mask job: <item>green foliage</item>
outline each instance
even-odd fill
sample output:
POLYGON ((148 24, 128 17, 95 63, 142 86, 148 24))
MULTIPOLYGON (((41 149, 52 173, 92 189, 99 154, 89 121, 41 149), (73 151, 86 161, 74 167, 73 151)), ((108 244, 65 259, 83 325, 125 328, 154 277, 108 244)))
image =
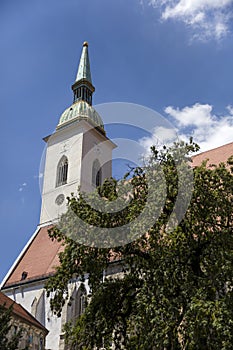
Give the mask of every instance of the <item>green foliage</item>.
POLYGON ((214 349, 231 350, 233 342, 233 297, 232 293, 233 279, 233 205, 233 177, 229 168, 222 164, 208 168, 205 163, 193 170, 190 166, 190 153, 199 148, 191 140, 189 144, 176 144, 171 148, 159 151, 152 147, 152 154, 145 167, 135 169, 132 178, 118 189, 116 180, 108 180, 96 193, 89 196, 81 194, 77 197, 70 196, 67 213, 61 217, 59 225, 50 231, 52 239, 64 240, 65 249, 60 255, 61 264, 47 286, 48 294, 54 292, 52 303, 53 310, 59 315, 68 296, 67 284, 73 278, 83 278, 87 272, 92 293, 90 302, 85 312, 77 321, 74 327, 66 325, 67 341, 71 349, 91 349, 95 346, 99 349, 104 345, 107 350, 113 341, 116 349, 153 350, 210 350, 214 349), (80 228, 74 216, 80 218, 93 227, 97 226, 102 228, 127 225, 135 220, 146 207, 147 216, 126 232, 118 231, 116 237, 108 238, 105 231, 80 228), (105 198, 107 213, 100 207, 93 209, 90 204, 98 202, 98 196, 105 198), (111 211, 112 205, 117 198, 126 204, 120 212, 111 211), (148 229, 145 222, 154 216, 153 226, 148 229), (99 240, 105 244, 96 248, 93 243, 99 240), (111 273, 117 265, 119 274, 115 275, 111 273), (162 201, 165 180, 166 198, 162 201), (152 198, 154 205, 147 208, 147 204, 152 198), (103 280, 103 271, 109 276, 103 280), (122 244, 127 234, 127 244, 122 244))
POLYGON ((13 327, 11 323, 12 313, 12 307, 7 309, 6 309, 4 305, 0 305, 0 350, 14 350, 18 349, 19 340, 20 340, 21 336, 21 332, 20 330, 14 331, 12 333, 12 327, 13 327))

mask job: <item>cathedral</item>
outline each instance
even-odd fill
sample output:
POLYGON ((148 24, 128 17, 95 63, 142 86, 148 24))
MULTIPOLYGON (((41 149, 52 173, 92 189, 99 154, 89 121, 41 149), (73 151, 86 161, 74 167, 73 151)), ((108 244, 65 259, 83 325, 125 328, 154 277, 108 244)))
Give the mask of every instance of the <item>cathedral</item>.
MULTIPOLYGON (((106 135, 103 122, 100 116, 92 106, 92 95, 95 90, 92 82, 88 49, 88 43, 84 41, 76 78, 72 86, 73 94, 73 103, 61 115, 54 133, 44 138, 47 145, 44 173, 40 221, 35 232, 5 278, 2 284, 2 289, 4 293, 29 311, 49 332, 46 339, 46 350, 64 350, 64 341, 62 331, 63 324, 75 318, 82 313, 84 305, 83 301, 84 293, 80 286, 80 282, 76 281, 70 284, 69 289, 70 295, 74 300, 73 305, 65 305, 61 317, 54 316, 50 309, 50 298, 47 298, 44 287, 47 280, 54 272, 55 267, 59 264, 58 254, 62 249, 61 243, 49 240, 48 230, 66 210, 66 197, 72 193, 76 193, 78 188, 86 192, 91 192, 107 178, 111 177, 112 171, 112 151, 116 146, 106 135)), ((86 290, 88 294, 88 284, 86 290)))
MULTIPOLYGON (((54 316, 50 308, 50 298, 46 296, 45 283, 54 272, 59 263, 58 255, 63 248, 61 243, 50 239, 48 235, 48 229, 59 220, 59 216, 66 211, 66 197, 80 189, 86 192, 91 192, 107 178, 112 176, 112 152, 116 145, 107 137, 103 121, 92 105, 92 96, 95 90, 92 82, 88 49, 88 43, 84 41, 82 49, 76 80, 72 86, 73 94, 73 102, 61 115, 54 133, 43 138, 47 145, 44 172, 40 221, 30 240, 17 259, 2 283, 2 289, 3 293, 21 305, 37 319, 49 332, 46 339, 46 350, 65 350, 63 325, 68 321, 76 318, 83 312, 85 293, 82 289, 78 280, 70 283, 69 288, 69 294, 73 301, 71 305, 67 302, 64 306, 61 317, 54 316)), ((200 164, 204 160, 208 158, 210 163, 217 164, 221 161, 225 162, 229 156, 233 154, 233 143, 223 146, 195 156, 193 160, 195 166, 200 164)), ((89 293, 87 280, 85 286, 87 295, 89 293)))

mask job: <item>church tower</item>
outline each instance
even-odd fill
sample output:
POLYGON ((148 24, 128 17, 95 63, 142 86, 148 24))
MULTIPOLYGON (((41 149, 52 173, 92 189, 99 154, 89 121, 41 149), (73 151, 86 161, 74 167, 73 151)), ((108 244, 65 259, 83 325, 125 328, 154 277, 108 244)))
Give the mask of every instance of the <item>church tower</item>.
MULTIPOLYGON (((76 193, 79 187, 82 191, 89 192, 102 183, 104 179, 111 176, 111 167, 112 151, 116 146, 106 135, 102 119, 92 105, 92 96, 95 90, 92 83, 90 65, 88 53, 88 43, 84 41, 76 79, 72 86, 73 94, 73 103, 61 115, 55 130, 51 135, 43 138, 47 144, 45 161, 40 222, 31 238, 26 245, 1 284, 2 292, 21 305, 28 311, 43 325, 49 330, 46 340, 46 350, 65 350, 64 337, 62 331, 64 323, 76 318, 81 314, 83 291, 78 280, 71 281, 68 287, 70 297, 75 301, 71 306, 68 302, 64 305, 60 319, 52 313, 50 307, 50 298, 46 296, 45 287, 46 281, 55 271, 55 267, 59 265, 59 254, 64 248, 61 242, 51 240, 48 235, 48 230, 54 222, 58 220, 60 215, 66 211, 66 197, 76 193)), ((88 282, 86 279, 85 284, 86 292, 88 293, 88 282)), ((28 334, 29 341, 32 335, 28 334)))
POLYGON ((42 196, 42 202, 40 223, 52 222, 58 218, 60 214, 66 210, 66 197, 73 193, 77 192, 78 186, 82 191, 89 192, 102 183, 105 178, 111 177, 111 167, 112 149, 116 146, 106 136, 102 119, 92 105, 92 95, 95 89, 92 83, 89 57, 88 52, 88 43, 84 42, 75 83, 72 85, 73 95, 73 104, 62 113, 55 131, 52 135, 44 138, 47 145, 42 196))

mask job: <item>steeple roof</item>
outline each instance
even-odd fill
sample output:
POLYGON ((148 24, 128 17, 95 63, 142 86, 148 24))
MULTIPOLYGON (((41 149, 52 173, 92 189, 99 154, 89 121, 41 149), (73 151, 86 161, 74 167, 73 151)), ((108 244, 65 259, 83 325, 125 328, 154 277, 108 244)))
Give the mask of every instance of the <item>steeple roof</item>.
POLYGON ((57 125, 57 129, 67 125, 69 123, 76 121, 83 120, 83 119, 89 122, 95 126, 100 128, 101 132, 105 133, 104 129, 104 125, 102 120, 100 116, 97 112, 92 106, 92 95, 95 90, 94 86, 92 84, 90 65, 89 57, 88 52, 88 43, 85 41, 83 45, 77 75, 75 83, 71 86, 74 94, 73 104, 64 111, 61 116, 57 125))
POLYGON ((83 44, 83 47, 80 60, 77 74, 76 81, 77 82, 84 79, 91 83, 92 84, 91 74, 89 57, 88 50, 88 42, 85 41, 83 44))
POLYGON ((94 126, 99 127, 104 131, 104 125, 103 121, 101 117, 95 109, 85 101, 81 100, 76 102, 72 105, 73 106, 68 107, 62 114, 59 120, 59 122, 57 126, 57 129, 64 126, 71 122, 78 120, 81 121, 81 120, 85 120, 92 123, 94 126))
POLYGON ((88 43, 84 41, 83 45, 77 74, 75 83, 72 85, 72 89, 74 94, 74 97, 73 102, 81 101, 85 101, 86 102, 90 105, 92 105, 92 95, 95 90, 94 86, 92 84, 90 65, 88 50, 88 43))

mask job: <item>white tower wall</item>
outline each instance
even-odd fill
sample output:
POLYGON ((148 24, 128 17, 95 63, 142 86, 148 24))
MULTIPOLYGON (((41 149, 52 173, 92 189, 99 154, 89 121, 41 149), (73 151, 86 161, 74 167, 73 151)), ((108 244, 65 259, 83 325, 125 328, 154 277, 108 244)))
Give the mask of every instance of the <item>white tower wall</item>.
POLYGON ((79 187, 81 188, 81 191, 90 192, 95 188, 92 182, 92 170, 93 162, 97 159, 100 163, 102 174, 102 183, 105 178, 109 178, 112 174, 111 167, 112 149, 116 146, 108 138, 85 121, 77 121, 57 131, 47 139, 47 147, 44 174, 44 178, 42 194, 42 200, 40 224, 43 224, 55 221, 59 218, 59 216, 67 210, 67 202, 66 198, 72 193, 76 194, 79 187), (68 158, 68 168, 67 183, 61 186, 56 186, 57 176, 57 169, 59 162, 64 155, 68 158), (63 202, 57 200, 59 196, 64 198, 63 202))

